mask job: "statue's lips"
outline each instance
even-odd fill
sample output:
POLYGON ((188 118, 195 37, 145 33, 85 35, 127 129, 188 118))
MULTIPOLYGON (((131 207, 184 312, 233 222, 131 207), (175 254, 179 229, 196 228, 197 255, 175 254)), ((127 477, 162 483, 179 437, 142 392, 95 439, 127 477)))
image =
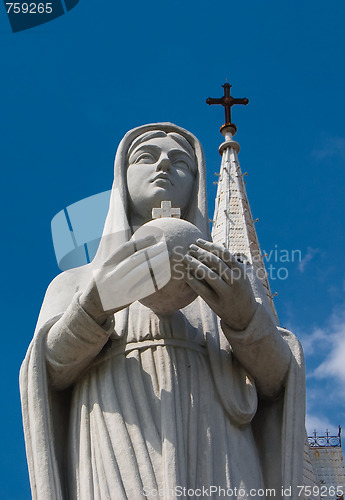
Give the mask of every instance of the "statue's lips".
POLYGON ((165 175, 161 174, 158 175, 151 181, 152 183, 156 181, 168 181, 172 186, 173 184, 173 183, 169 177, 165 175))

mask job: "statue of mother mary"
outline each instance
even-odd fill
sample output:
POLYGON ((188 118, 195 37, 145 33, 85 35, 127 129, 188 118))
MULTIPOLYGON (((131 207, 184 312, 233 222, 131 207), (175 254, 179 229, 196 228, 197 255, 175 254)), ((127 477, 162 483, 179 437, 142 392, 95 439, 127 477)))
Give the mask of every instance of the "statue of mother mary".
MULTIPOLYGON (((304 379, 303 358, 297 341, 291 333, 276 327, 266 309, 255 296, 241 264, 224 248, 210 243, 206 196, 204 159, 201 145, 191 133, 170 123, 158 123, 135 128, 125 135, 116 154, 114 180, 109 209, 102 238, 96 256, 90 264, 64 272, 56 277, 47 290, 35 333, 22 366, 20 380, 26 446, 33 499, 43 500, 74 499, 85 500, 177 498, 219 498, 226 496, 236 499, 268 498, 267 488, 275 489, 275 498, 294 498, 283 490, 301 484, 304 432, 304 379), (130 242, 132 231, 151 219, 152 209, 165 200, 180 208, 182 217, 199 228, 205 239, 197 240, 183 260, 190 270, 185 279, 199 296, 183 309, 164 314, 157 313, 137 301, 104 312, 95 281, 95 272, 101 281, 116 279, 112 272, 118 263, 129 262, 135 253, 156 243, 149 239, 130 242), (231 280, 234 270, 238 271, 239 279, 231 280), (206 271, 201 279, 199 269, 206 271)), ((128 286, 124 274, 117 286, 125 291, 128 286)))

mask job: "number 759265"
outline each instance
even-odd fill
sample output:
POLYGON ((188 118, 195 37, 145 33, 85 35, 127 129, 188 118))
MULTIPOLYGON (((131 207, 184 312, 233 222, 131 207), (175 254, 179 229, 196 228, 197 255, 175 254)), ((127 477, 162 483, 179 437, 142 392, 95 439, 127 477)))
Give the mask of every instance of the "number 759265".
POLYGON ((17 2, 13 3, 6 3, 7 13, 13 12, 15 14, 23 13, 24 14, 44 14, 42 13, 51 14, 53 11, 52 2, 46 3, 22 3, 17 2))

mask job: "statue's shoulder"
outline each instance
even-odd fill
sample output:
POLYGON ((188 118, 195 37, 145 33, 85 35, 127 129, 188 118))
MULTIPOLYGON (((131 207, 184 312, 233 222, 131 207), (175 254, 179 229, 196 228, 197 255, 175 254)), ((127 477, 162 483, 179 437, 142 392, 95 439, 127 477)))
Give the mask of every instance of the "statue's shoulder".
POLYGON ((54 293, 55 299, 57 295, 73 295, 80 290, 87 284, 91 277, 92 273, 90 264, 87 265, 65 271, 64 271, 55 277, 49 285, 47 289, 46 296, 54 293))
POLYGON ((302 346, 297 336, 290 331, 285 328, 278 327, 278 330, 284 339, 287 343, 294 356, 298 361, 298 363, 303 365, 304 367, 304 355, 302 346))
POLYGON ((41 309, 38 322, 38 326, 40 326, 54 317, 64 312, 70 304, 75 294, 82 291, 90 280, 92 275, 91 266, 87 265, 65 271, 55 277, 49 285, 47 289, 41 309))

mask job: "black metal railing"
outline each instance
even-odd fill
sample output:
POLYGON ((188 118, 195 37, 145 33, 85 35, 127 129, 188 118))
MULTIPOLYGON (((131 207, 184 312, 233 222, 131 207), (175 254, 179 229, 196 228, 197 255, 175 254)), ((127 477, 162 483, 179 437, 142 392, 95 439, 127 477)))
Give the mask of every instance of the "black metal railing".
POLYGON ((314 448, 317 447, 341 447, 341 428, 339 425, 339 431, 337 436, 332 436, 330 435, 328 430, 326 430, 326 434, 322 436, 318 435, 317 434, 316 430, 314 430, 314 432, 312 436, 308 436, 308 442, 309 446, 314 448))

